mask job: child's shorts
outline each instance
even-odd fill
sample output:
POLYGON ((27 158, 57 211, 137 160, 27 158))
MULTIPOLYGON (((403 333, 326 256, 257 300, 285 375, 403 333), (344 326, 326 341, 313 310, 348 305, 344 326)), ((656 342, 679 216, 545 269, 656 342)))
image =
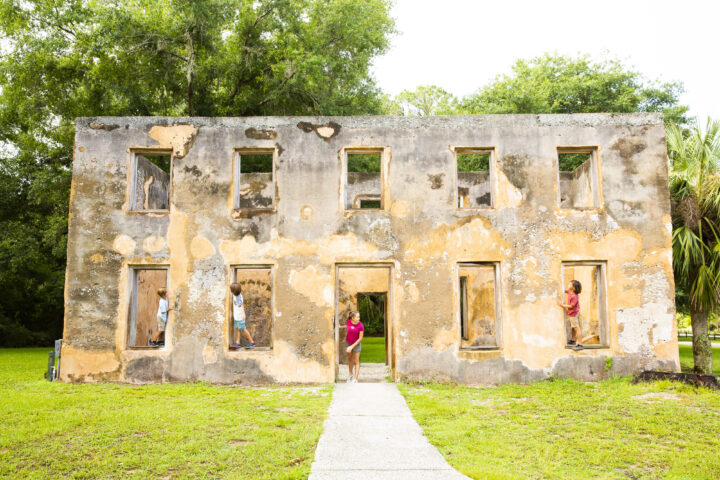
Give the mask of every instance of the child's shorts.
MULTIPOLYGON (((353 353, 360 353, 361 351, 361 343, 358 343, 352 350, 353 353)), ((348 347, 352 344, 350 344, 346 342, 346 343, 348 347)))
POLYGON ((576 317, 568 317, 569 319, 571 328, 579 328, 579 323, 578 316, 574 316, 576 317))
POLYGON ((240 330, 244 330, 246 329, 246 325, 245 321, 234 320, 234 328, 240 330))
POLYGON ((160 316, 157 316, 157 331, 161 332, 165 331, 166 323, 160 316))

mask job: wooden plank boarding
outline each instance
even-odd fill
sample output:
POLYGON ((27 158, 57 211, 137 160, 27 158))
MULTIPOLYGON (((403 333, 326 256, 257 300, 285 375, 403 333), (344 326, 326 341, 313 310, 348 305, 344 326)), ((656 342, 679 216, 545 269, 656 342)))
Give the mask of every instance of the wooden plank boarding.
POLYGON ((136 299, 137 305, 135 310, 136 314, 135 323, 136 329, 135 344, 132 346, 144 346, 148 345, 148 340, 157 332, 157 314, 160 297, 156 294, 159 288, 167 286, 167 270, 163 269, 145 269, 136 271, 136 299))

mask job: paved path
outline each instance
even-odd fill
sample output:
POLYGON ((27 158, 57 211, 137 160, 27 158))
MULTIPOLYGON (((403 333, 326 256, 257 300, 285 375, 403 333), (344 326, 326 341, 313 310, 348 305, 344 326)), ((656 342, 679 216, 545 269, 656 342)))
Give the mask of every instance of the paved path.
POLYGON ((346 384, 340 383, 335 385, 332 401, 311 469, 310 480, 420 479, 456 480, 468 478, 454 470, 424 436, 420 427, 414 419, 403 397, 394 383, 362 383, 346 384))

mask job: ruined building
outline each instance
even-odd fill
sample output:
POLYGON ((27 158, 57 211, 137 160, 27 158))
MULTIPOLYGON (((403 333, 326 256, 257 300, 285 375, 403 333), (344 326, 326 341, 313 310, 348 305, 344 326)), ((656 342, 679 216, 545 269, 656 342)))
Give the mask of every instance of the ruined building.
POLYGON ((370 297, 381 308, 387 360, 394 379, 431 379, 475 383, 526 382, 559 375, 591 380, 648 369, 678 370, 679 362, 674 317, 670 208, 664 127, 660 114, 512 115, 434 117, 82 118, 77 120, 70 210, 62 380, 150 382, 198 380, 223 383, 332 382, 342 361, 345 313, 370 297), (571 278, 583 282, 581 324, 586 350, 577 352, 568 347, 569 324, 557 300, 571 278), (241 282, 256 349, 231 350, 232 313, 229 283, 241 282), (166 286, 171 307, 164 346, 152 347, 148 340, 156 332, 157 288, 166 286))

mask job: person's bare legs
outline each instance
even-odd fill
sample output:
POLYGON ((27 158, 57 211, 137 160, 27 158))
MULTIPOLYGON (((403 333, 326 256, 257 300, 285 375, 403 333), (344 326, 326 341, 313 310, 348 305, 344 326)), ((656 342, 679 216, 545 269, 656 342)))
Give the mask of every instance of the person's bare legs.
POLYGON ((241 344, 240 343, 240 329, 239 331, 236 327, 234 330, 235 334, 234 335, 234 343, 237 345, 241 344))
POLYGON ((252 338, 247 329, 242 330, 242 331, 245 335, 250 343, 254 344, 255 343, 252 338))
POLYGON ((582 345, 582 338, 581 331, 579 327, 575 327, 574 329, 573 327, 573 334, 575 338, 576 342, 576 345, 582 345))
POLYGON ((349 373, 348 374, 348 378, 353 377, 354 363, 354 353, 350 351, 347 355, 348 359, 348 369, 349 373))
POLYGON ((355 353, 354 356, 355 368, 355 372, 354 377, 357 382, 359 376, 360 360, 360 353, 355 353))

